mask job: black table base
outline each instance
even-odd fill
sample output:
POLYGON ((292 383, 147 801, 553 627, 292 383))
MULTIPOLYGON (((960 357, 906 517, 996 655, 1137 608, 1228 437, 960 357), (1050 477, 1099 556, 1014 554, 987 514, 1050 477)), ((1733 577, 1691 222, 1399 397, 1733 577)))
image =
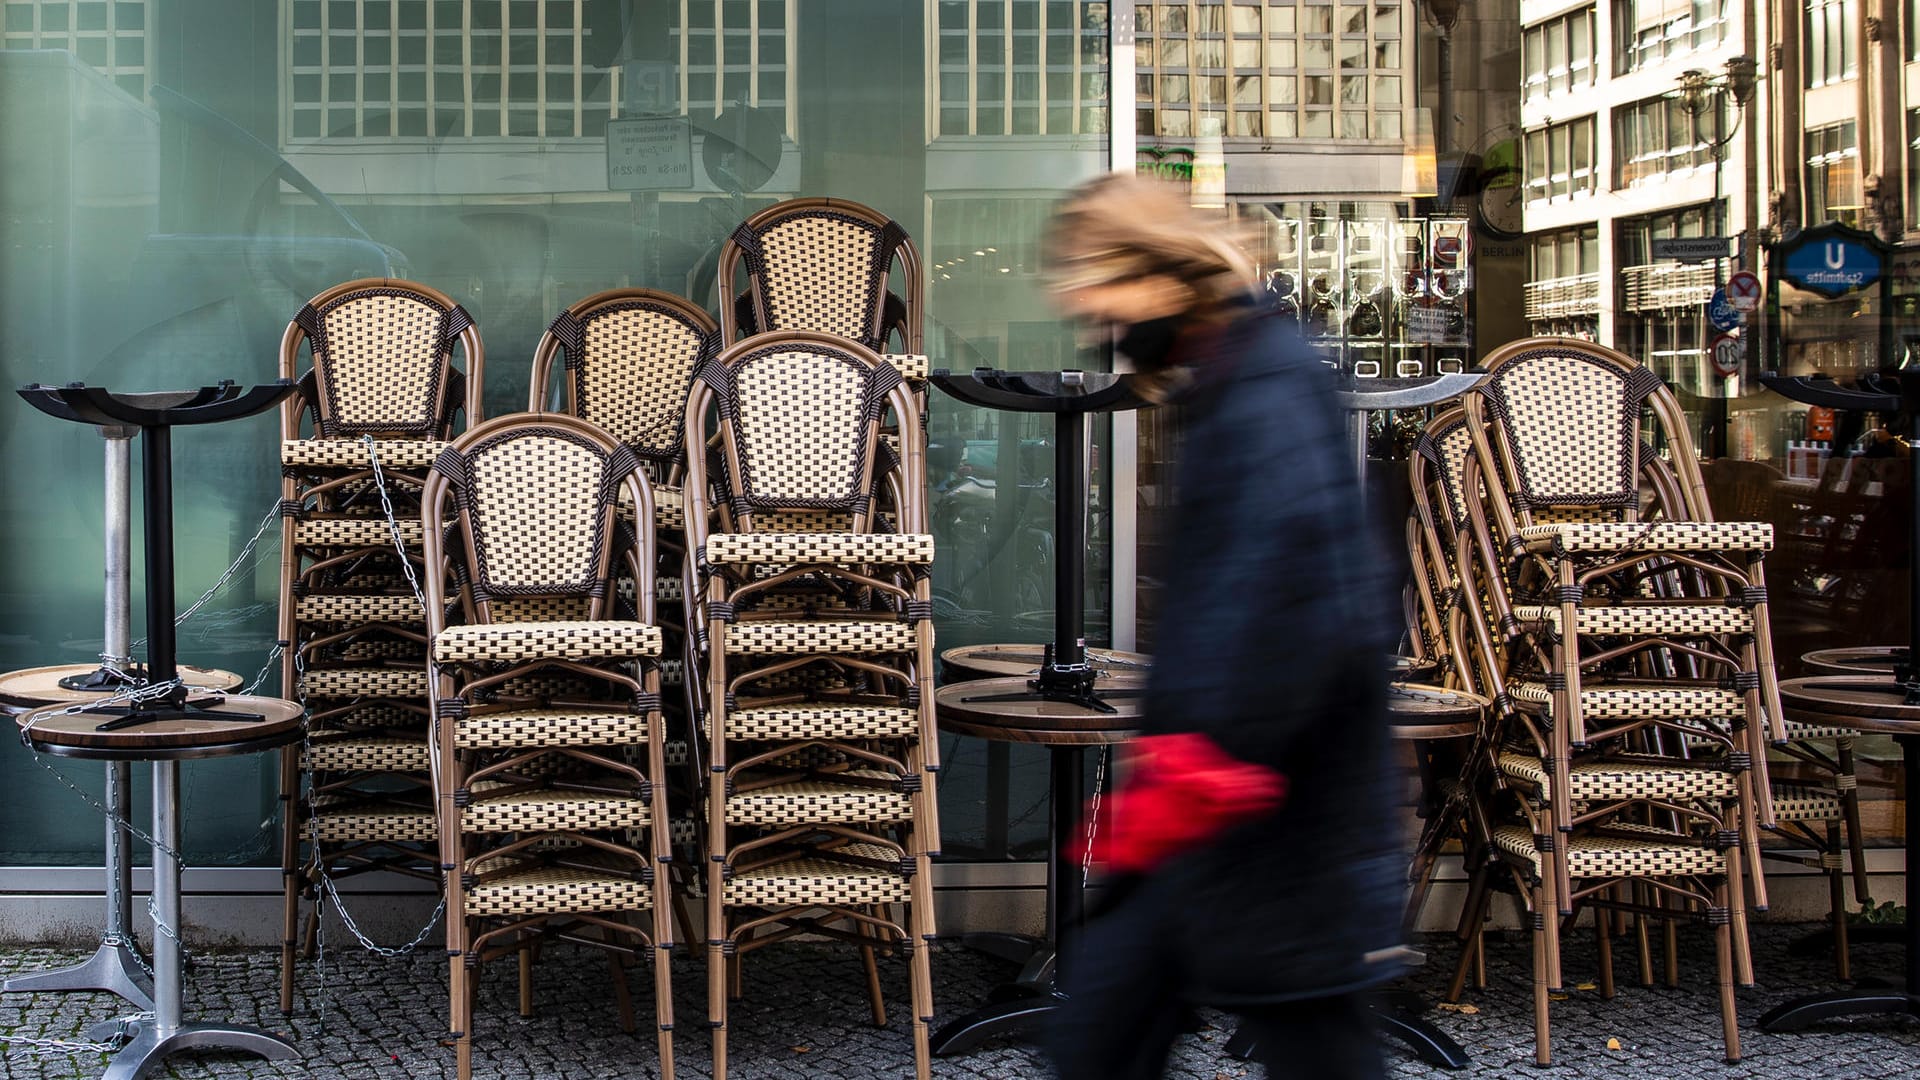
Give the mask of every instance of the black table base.
POLYGON ((1763 1016, 1758 1025, 1767 1032, 1794 1032, 1833 1017, 1853 1015, 1890 1014, 1920 1017, 1920 996, 1913 992, 1920 987, 1920 900, 1920 874, 1912 871, 1920 866, 1920 796, 1920 750, 1920 734, 1893 736, 1902 750, 1905 792, 1906 859, 1910 870, 1906 877, 1907 921, 1898 929, 1906 946, 1904 987, 1890 988, 1867 986, 1804 997, 1778 1006, 1763 1016))
MULTIPOLYGON (((1422 1062, 1451 1070, 1465 1069, 1472 1061, 1460 1045, 1421 1016, 1429 1007, 1421 995, 1409 990, 1387 989, 1367 995, 1367 1006, 1378 1031, 1403 1042, 1422 1062)), ((1239 1060, 1251 1060, 1257 1049, 1257 1040, 1244 1025, 1228 1041, 1226 1051, 1239 1060)))

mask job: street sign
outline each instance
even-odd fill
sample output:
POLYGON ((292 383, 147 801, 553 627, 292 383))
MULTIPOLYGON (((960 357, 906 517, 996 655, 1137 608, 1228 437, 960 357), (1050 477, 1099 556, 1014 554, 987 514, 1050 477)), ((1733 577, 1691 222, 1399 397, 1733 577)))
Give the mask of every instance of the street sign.
POLYGON ((1739 372, 1741 365, 1742 350, 1740 338, 1733 334, 1723 333, 1715 338, 1710 347, 1709 357, 1711 365, 1716 374, 1724 378, 1734 376, 1739 372))
POLYGON ((1739 324, 1739 315, 1735 307, 1730 304, 1728 291, 1725 287, 1716 288, 1707 306, 1707 320, 1718 331, 1730 331, 1739 324))
POLYGON ((1651 240, 1651 256, 1656 259, 1672 259, 1684 262, 1698 262, 1728 257, 1729 239, 1723 236, 1707 236, 1703 237, 1665 238, 1651 240))
POLYGON ((609 120, 606 125, 607 181, 609 190, 637 191, 683 189, 693 187, 691 133, 683 117, 671 116, 609 120))
POLYGON ((1833 298, 1870 286, 1880 278, 1884 264, 1879 253, 1865 244, 1844 236, 1803 234, 1804 240, 1785 257, 1782 278, 1809 291, 1833 298))
POLYGON ((1724 289, 1727 300, 1735 311, 1741 313, 1751 313, 1757 310, 1761 302, 1763 294, 1763 286, 1758 276, 1748 271, 1740 271, 1730 277, 1724 289))

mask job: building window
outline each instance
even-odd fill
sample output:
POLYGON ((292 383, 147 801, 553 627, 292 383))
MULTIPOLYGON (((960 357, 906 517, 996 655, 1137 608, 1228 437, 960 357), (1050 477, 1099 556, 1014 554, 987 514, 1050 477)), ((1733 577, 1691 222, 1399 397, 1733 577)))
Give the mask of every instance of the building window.
POLYGON ((1531 331, 1537 334, 1558 334, 1597 339, 1600 289, 1599 226, 1588 225, 1534 234, 1528 241, 1529 279, 1524 291, 1524 301, 1531 331))
POLYGON ((283 95, 285 135, 289 142, 333 138, 602 137, 607 120, 627 112, 654 112, 707 117, 738 101, 768 113, 791 138, 795 133, 791 111, 795 0, 679 0, 656 61, 644 47, 634 56, 617 9, 553 2, 499 4, 391 3, 386 0, 282 0, 291 51, 283 95))
POLYGON ((1853 78, 1857 73, 1859 56, 1857 0, 1808 0, 1804 17, 1803 40, 1805 81, 1808 88, 1823 86, 1853 78))
POLYGON ((1587 7, 1523 30, 1523 93, 1529 99, 1593 85, 1597 79, 1596 17, 1594 8, 1587 7))
POLYGON ((65 0, 35 0, 29 3, 12 0, 4 4, 4 23, 0 27, 0 47, 9 50, 40 49, 71 52, 78 61, 111 78, 119 88, 135 98, 145 100, 153 67, 148 30, 152 12, 148 1, 75 3, 65 0))
POLYGON ((1193 3, 1140 3, 1136 8, 1136 85, 1150 90, 1138 96, 1137 133, 1143 137, 1186 138, 1216 132, 1230 138, 1337 138, 1345 140, 1400 140, 1404 133, 1411 54, 1404 46, 1400 0, 1334 4, 1331 0, 1270 6, 1198 0, 1193 3))
POLYGON ((1528 131, 1524 145, 1526 188, 1526 199, 1536 201, 1589 192, 1595 190, 1595 117, 1589 116, 1528 131))
POLYGON ((1810 129, 1806 135, 1807 153, 1805 187, 1808 225, 1840 220, 1851 224, 1861 208, 1861 184, 1855 121, 1846 122, 1810 129))
POLYGON ((1725 0, 1615 0, 1613 9, 1615 33, 1615 73, 1623 74, 1717 46, 1725 36, 1728 22, 1725 0))
POLYGON ((1905 207, 1907 218, 1907 229, 1920 231, 1920 109, 1909 109, 1907 113, 1907 129, 1909 140, 1907 157, 1905 207))
MULTIPOLYGON (((938 12, 938 71, 931 88, 936 129, 941 136, 976 135, 983 136, 1100 133, 1108 129, 1107 75, 1108 5, 1104 3, 1039 2, 1035 0, 942 0, 933 6, 938 12)), ((1159 96, 1151 79, 1136 80, 1136 98, 1143 116, 1150 115, 1159 96)))
POLYGON ((1713 165, 1712 146, 1704 128, 1712 120, 1689 115, 1678 98, 1665 96, 1648 99, 1614 110, 1615 189, 1628 189, 1661 180, 1668 174, 1713 165))

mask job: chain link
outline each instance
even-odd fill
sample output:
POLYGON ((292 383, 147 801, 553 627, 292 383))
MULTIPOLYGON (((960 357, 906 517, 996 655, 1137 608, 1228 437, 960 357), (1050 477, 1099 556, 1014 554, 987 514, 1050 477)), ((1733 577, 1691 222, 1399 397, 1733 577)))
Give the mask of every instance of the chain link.
POLYGON ((1085 842, 1082 860, 1082 889, 1090 884, 1093 859, 1093 844, 1097 833, 1099 812, 1111 747, 1102 746, 1096 760, 1095 779, 1085 827, 1085 842))
POLYGON ((362 439, 367 450, 380 503, 400 564, 408 583, 420 606, 424 617, 427 607, 426 597, 416 575, 397 521, 389 495, 389 490, 379 460, 375 441, 371 435, 364 435, 362 439))
MULTIPOLYGON (((226 588, 242 569, 248 566, 261 540, 280 514, 280 505, 276 501, 267 511, 253 535, 246 543, 235 559, 208 590, 174 618, 175 626, 181 625, 196 614, 226 588)), ((255 605, 243 610, 251 613, 266 609, 264 605, 255 605)), ((142 638, 133 643, 134 649, 146 643, 148 639, 142 638)), ((105 657, 101 659, 109 661, 132 658, 105 657)))

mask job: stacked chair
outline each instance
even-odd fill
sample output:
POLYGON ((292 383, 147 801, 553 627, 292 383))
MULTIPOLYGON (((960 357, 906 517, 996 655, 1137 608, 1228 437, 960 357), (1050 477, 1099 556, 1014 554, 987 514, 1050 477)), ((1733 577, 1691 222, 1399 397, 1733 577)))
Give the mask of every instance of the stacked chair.
POLYGON ((452 519, 455 529, 427 528, 426 557, 438 842, 446 877, 451 1040, 462 1080, 471 1075, 473 1003, 480 964, 507 954, 521 959, 523 1013, 529 1005, 528 966, 537 943, 552 938, 608 949, 627 1031, 633 1027, 622 962, 651 953, 655 984, 660 1076, 672 1076, 668 844, 664 746, 659 665, 662 639, 649 588, 621 597, 615 579, 651 582, 657 558, 651 533, 656 507, 638 455, 593 425, 561 414, 502 417, 471 430, 438 456, 423 497, 423 521, 430 526, 452 519))
MULTIPOLYGON (((631 450, 639 459, 652 487, 655 509, 653 531, 659 563, 644 580, 653 591, 664 642, 661 664, 667 725, 667 756, 676 804, 688 812, 677 812, 670 830, 676 845, 691 854, 698 851, 698 816, 690 811, 704 789, 690 749, 697 736, 691 724, 684 671, 685 633, 683 570, 686 552, 682 485, 686 467, 685 406, 695 370, 718 351, 720 331, 708 313, 681 297, 646 289, 617 289, 596 294, 571 305, 554 320, 537 345, 532 372, 529 411, 557 411, 592 422, 631 450), (555 393, 556 359, 561 376, 555 393)), ((630 596, 639 583, 622 579, 620 587, 630 596)), ((682 884, 698 888, 697 877, 682 884)))
POLYGON ((725 1076, 728 1002, 741 988, 739 957, 753 949, 802 932, 848 941, 862 950, 876 1023, 885 1022, 873 952, 896 947, 909 959, 917 1073, 926 1078, 932 997, 928 949, 933 931, 928 858, 936 849, 932 672, 931 537, 925 534, 923 445, 915 418, 919 409, 897 369, 861 343, 831 334, 787 330, 747 338, 702 367, 686 409, 687 445, 715 447, 715 461, 689 454, 685 489, 689 595, 696 605, 689 664, 705 681, 696 702, 705 737, 709 995, 716 1077, 725 1076), (884 452, 881 427, 890 413, 901 432, 898 455, 884 452))
POLYGON ((1495 884, 1511 885, 1532 927, 1537 1060, 1550 1062, 1549 1001, 1561 986, 1559 934, 1578 909, 1594 908, 1602 995, 1614 993, 1609 939, 1619 911, 1635 916, 1643 982, 1650 981, 1648 920, 1696 919, 1714 928, 1726 1057, 1740 1057, 1733 986, 1752 982, 1745 932, 1746 897, 1765 907, 1758 835, 1776 822, 1766 765, 1769 746, 1784 737, 1774 680, 1763 560, 1773 541, 1767 523, 1713 521, 1685 424, 1672 395, 1650 371, 1614 351, 1575 339, 1543 338, 1516 342, 1489 355, 1482 384, 1429 427, 1415 472, 1416 501, 1436 527, 1428 547, 1453 566, 1447 595, 1468 629, 1456 667, 1496 703, 1462 775, 1472 882, 1461 928, 1468 942, 1452 990, 1460 994, 1495 884), (1665 442, 1665 456, 1642 440, 1649 426, 1665 442))
POLYGON ((310 714, 308 742, 283 754, 282 767, 284 904, 281 1007, 293 1010, 300 899, 314 901, 308 935, 333 878, 386 869, 439 880, 427 741, 426 614, 418 582, 424 570, 420 493, 427 474, 463 416, 470 425, 479 419, 483 352, 477 328, 464 310, 447 296, 422 284, 367 278, 335 286, 306 304, 286 329, 280 353, 281 374, 300 387, 283 405, 281 639, 284 650, 282 696, 303 702, 310 714))

